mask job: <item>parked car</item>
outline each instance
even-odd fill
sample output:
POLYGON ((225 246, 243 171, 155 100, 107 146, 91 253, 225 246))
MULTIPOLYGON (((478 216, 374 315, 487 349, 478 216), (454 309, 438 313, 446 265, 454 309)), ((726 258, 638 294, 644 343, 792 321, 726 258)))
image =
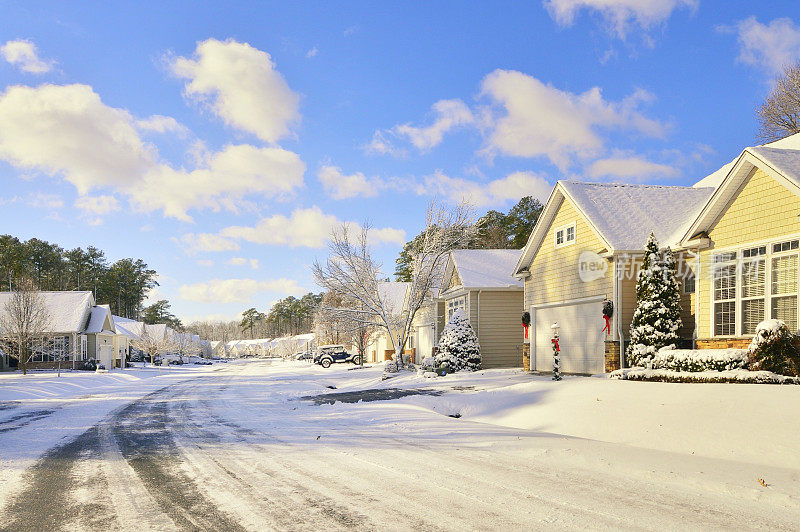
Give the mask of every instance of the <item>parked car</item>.
POLYGON ((313 353, 309 352, 300 352, 294 354, 293 357, 294 360, 312 360, 314 357, 313 353))
POLYGON ((343 346, 338 346, 334 349, 324 345, 325 349, 321 348, 320 349, 314 359, 314 362, 321 365, 322 367, 327 368, 334 363, 344 363, 351 362, 355 364, 361 364, 361 355, 348 353, 343 346))

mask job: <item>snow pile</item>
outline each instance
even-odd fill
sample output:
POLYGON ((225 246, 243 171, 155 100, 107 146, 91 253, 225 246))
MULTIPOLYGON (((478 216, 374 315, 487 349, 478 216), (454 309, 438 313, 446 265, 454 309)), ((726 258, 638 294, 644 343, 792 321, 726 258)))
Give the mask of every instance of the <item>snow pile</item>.
POLYGON ((438 345, 438 351, 435 358, 436 364, 440 366, 446 364, 450 371, 458 371, 463 369, 471 371, 479 370, 481 366, 480 344, 467 318, 461 309, 454 312, 443 332, 438 345))
POLYGON ((749 352, 744 349, 710 349, 694 350, 672 349, 663 348, 655 355, 651 362, 652 369, 660 369, 681 372, 727 371, 748 369, 749 352))
POLYGON ((751 371, 740 369, 721 371, 702 371, 698 372, 682 371, 675 371, 663 369, 630 368, 614 371, 609 374, 609 378, 613 379, 639 381, 651 381, 677 383, 742 383, 765 384, 800 384, 800 378, 785 376, 766 371, 751 371))

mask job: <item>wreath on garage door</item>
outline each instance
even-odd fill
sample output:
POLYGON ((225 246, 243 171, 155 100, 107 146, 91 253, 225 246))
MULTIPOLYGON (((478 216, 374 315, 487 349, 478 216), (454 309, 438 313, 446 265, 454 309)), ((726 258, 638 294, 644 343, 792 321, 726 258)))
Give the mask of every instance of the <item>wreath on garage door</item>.
POLYGON ((529 328, 531 320, 531 318, 530 313, 526 311, 527 312, 523 312, 522 317, 522 323, 524 330, 524 338, 528 340, 529 334, 529 328))

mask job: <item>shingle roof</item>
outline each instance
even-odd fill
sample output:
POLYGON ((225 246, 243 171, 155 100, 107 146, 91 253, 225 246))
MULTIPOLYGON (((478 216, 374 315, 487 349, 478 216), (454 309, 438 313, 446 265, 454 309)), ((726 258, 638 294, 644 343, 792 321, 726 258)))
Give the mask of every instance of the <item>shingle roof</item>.
POLYGON ((571 181, 559 181, 567 194, 585 214, 601 235, 616 250, 643 250, 651 230, 662 246, 675 245, 714 192, 713 188, 649 185, 590 183, 571 181))
MULTIPOLYGON (((91 291, 46 291, 39 293, 50 315, 50 325, 45 332, 50 333, 59 333, 82 332, 87 324, 86 319, 87 312, 93 303, 93 297, 91 291)), ((0 312, 4 312, 5 306, 12 296, 13 292, 0 292, 0 312)))
POLYGON ((507 249, 470 249, 468 250, 455 250, 450 253, 461 280, 461 284, 466 288, 486 288, 523 287, 523 282, 511 276, 523 250, 507 249))

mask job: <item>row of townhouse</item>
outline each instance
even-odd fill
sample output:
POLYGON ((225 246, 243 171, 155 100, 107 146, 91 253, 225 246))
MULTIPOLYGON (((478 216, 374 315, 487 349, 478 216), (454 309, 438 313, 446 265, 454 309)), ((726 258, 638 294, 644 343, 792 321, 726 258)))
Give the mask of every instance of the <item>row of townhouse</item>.
MULTIPOLYGON (((630 325, 636 305, 636 278, 649 234, 653 232, 662 247, 669 246, 676 254, 682 306, 681 347, 702 348, 746 347, 760 321, 771 317, 785 321, 791 330, 798 331, 800 283, 800 134, 770 144, 745 148, 736 159, 692 186, 672 186, 596 183, 565 180, 556 183, 523 250, 457 250, 450 253, 440 287, 416 317, 406 354, 418 361, 431 353, 449 317, 458 309, 463 309, 480 341, 484 367, 520 367, 540 371, 552 371, 552 324, 559 323, 562 372, 589 374, 608 372, 623 366, 630 325), (522 314, 528 312, 531 327, 522 328, 522 314)), ((367 353, 367 361, 382 361, 394 356, 387 334, 379 334, 367 353)), ((386 283, 381 292, 400 308, 407 286, 402 283, 386 283)))
POLYGON ((213 342, 213 352, 218 354, 236 357, 257 356, 288 356, 298 352, 311 350, 315 336, 312 332, 308 334, 292 335, 275 338, 247 339, 229 341, 224 344, 213 342))
MULTIPOLYGON (((27 367, 34 369, 52 368, 58 365, 80 369, 86 360, 94 359, 107 368, 121 368, 133 348, 133 343, 147 336, 160 339, 166 351, 176 351, 175 346, 191 346, 193 351, 201 354, 210 353, 210 342, 201 339, 196 335, 175 331, 163 324, 150 325, 112 315, 109 305, 97 305, 91 291, 43 291, 38 294, 49 315, 49 323, 41 339, 32 348, 32 356, 27 367)), ((0 363, 3 368, 15 367, 17 362, 14 358, 0 351, 0 363)), ((12 292, 0 292, 0 310, 4 308, 12 296, 12 292)))

